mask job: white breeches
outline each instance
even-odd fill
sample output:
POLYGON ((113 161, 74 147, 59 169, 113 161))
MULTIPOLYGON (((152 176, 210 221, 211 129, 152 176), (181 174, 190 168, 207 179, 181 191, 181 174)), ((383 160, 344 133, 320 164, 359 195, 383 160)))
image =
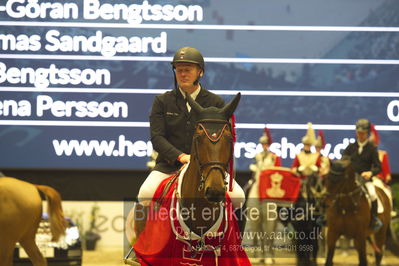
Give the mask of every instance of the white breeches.
POLYGON ((150 173, 140 188, 138 195, 138 201, 141 202, 145 201, 152 200, 154 194, 159 184, 165 179, 173 174, 174 173, 165 173, 158 171, 155 170, 150 173))
POLYGON ((373 183, 371 182, 366 182, 365 185, 367 189, 370 196, 370 200, 373 201, 377 199, 377 196, 375 188, 373 183))
MULTIPOLYGON (((170 173, 168 174, 153 170, 148 176, 140 188, 138 195, 138 201, 141 202, 151 200, 159 184, 165 179, 174 173, 170 173)), ((232 192, 228 191, 228 194, 231 199, 234 208, 238 208, 242 207, 245 202, 245 194, 243 190, 238 183, 234 180, 233 188, 232 192)), ((229 177, 228 180, 229 182, 229 177)))

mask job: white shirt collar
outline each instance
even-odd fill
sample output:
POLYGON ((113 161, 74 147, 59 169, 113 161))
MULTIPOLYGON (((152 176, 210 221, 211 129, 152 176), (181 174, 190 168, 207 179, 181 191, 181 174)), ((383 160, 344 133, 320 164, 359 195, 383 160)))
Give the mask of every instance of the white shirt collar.
MULTIPOLYGON (((196 90, 192 93, 189 95, 194 99, 192 100, 196 100, 197 97, 200 92, 201 88, 201 86, 198 86, 196 90)), ((186 97, 185 93, 179 86, 179 89, 182 94, 185 100, 186 97)), ((191 107, 187 101, 186 107, 187 105, 188 112, 192 111, 191 110, 191 107)))
MULTIPOLYGON (((201 86, 198 86, 196 90, 192 93, 189 95, 195 100, 199 93, 201 89, 201 86)), ((184 91, 179 87, 179 89, 182 94, 184 99, 186 98, 186 95, 184 91)))
POLYGON ((358 149, 358 153, 361 154, 363 150, 363 147, 367 144, 368 140, 367 139, 363 142, 361 142, 357 140, 357 143, 359 147, 358 149))

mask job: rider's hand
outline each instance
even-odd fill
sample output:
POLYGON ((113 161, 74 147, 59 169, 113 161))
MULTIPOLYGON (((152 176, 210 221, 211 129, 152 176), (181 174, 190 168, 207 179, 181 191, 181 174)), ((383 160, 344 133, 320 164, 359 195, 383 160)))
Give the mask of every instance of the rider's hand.
POLYGON ((317 171, 318 173, 318 169, 319 169, 316 165, 311 165, 310 168, 312 171, 316 173, 317 171))
POLYGON ((364 171, 366 172, 362 172, 361 175, 364 179, 369 180, 372 176, 372 172, 370 171, 364 171))
POLYGON ((305 169, 306 168, 302 165, 298 167, 297 170, 299 173, 303 172, 305 169))
POLYGON ((178 158, 176 159, 183 164, 189 163, 190 161, 190 155, 183 153, 181 154, 180 154, 178 158))

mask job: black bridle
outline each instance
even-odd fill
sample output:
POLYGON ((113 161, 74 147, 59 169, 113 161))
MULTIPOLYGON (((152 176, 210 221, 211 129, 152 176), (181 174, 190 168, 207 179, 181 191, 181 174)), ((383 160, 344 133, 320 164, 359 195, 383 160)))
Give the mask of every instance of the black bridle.
MULTIPOLYGON (((227 188, 227 183, 226 179, 228 166, 231 159, 232 153, 227 162, 215 161, 211 161, 207 162, 201 161, 199 154, 199 146, 198 142, 199 134, 195 134, 193 140, 195 147, 195 152, 193 155, 197 161, 200 178, 200 183, 197 191, 201 191, 204 187, 205 182, 209 175, 212 170, 215 169, 220 171, 224 177, 224 184, 226 190, 227 188), (205 176, 204 174, 204 169, 209 166, 209 170, 205 176)), ((215 119, 205 119, 197 122, 197 126, 201 127, 204 131, 207 138, 213 145, 219 142, 226 128, 232 129, 228 121, 215 119)), ((230 154, 232 150, 232 137, 230 141, 231 144, 230 149, 230 154)))

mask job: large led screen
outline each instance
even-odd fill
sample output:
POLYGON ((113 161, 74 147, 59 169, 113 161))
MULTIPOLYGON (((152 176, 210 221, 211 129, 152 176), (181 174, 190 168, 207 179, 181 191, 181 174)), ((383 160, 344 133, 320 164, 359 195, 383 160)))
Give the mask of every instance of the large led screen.
POLYGON ((256 152, 261 150, 258 140, 266 126, 270 129, 274 142, 270 148, 283 158, 283 166, 290 167, 292 160, 301 147, 301 138, 305 135, 307 122, 312 122, 314 129, 323 131, 327 142, 323 153, 333 159, 339 158, 342 151, 354 137, 354 123, 360 118, 366 118, 375 124, 381 139, 380 148, 389 152, 392 172, 398 172, 399 148, 399 68, 399 1, 343 0, 322 1, 318 0, 216 0, 179 1, 75 0, 60 1, 40 0, 5 0, 0 2, 0 169, 17 168, 30 169, 145 169, 152 150, 149 134, 149 114, 154 96, 173 88, 174 80, 170 63, 176 49, 185 46, 194 46, 202 52, 206 60, 205 74, 201 81, 203 87, 220 95, 228 102, 238 91, 243 95, 236 113, 238 139, 235 148, 237 170, 247 170, 256 152))

